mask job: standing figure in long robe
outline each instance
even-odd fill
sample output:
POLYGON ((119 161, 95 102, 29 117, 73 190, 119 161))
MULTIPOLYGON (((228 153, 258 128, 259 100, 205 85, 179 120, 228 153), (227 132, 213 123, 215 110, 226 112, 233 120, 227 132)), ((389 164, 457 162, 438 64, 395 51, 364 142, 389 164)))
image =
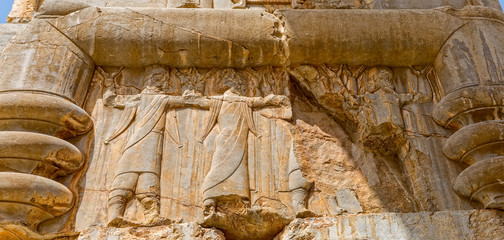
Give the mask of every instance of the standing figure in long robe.
MULTIPOLYGON (((184 107, 183 97, 179 97, 155 94, 155 95, 143 93, 135 96, 125 96, 128 98, 126 102, 132 106, 126 106, 126 118, 118 124, 118 127, 106 143, 109 142, 121 134, 132 125, 133 129, 132 134, 127 141, 124 151, 117 165, 115 175, 109 195, 108 206, 108 221, 110 226, 127 226, 132 224, 123 218, 124 213, 127 202, 134 196, 139 200, 144 211, 146 221, 145 225, 156 225, 171 222, 168 220, 160 217, 160 175, 161 169, 162 149, 164 140, 165 126, 167 122, 166 112, 170 109, 184 107)), ((105 104, 112 106, 121 108, 125 99, 120 100, 117 96, 109 99, 112 103, 105 104)), ((176 142, 180 143, 178 132, 169 133, 176 142)), ((168 124, 177 124, 175 119, 168 119, 168 124)))
POLYGON ((387 155, 394 154, 398 151, 398 149, 405 141, 404 135, 405 123, 403 117, 402 110, 404 105, 416 103, 424 103, 430 101, 430 97, 422 93, 412 91, 409 93, 397 93, 393 81, 393 73, 392 69, 385 67, 376 67, 369 69, 368 78, 364 85, 364 94, 361 95, 361 105, 357 119, 359 123, 358 128, 359 137, 365 146, 372 148, 379 146, 375 150, 387 155))
POLYGON ((254 97, 254 98, 237 96, 232 89, 225 92, 223 96, 210 97, 210 117, 205 127, 201 141, 202 142, 217 124, 220 130, 215 140, 216 149, 212 157, 211 168, 204 180, 202 188, 203 196, 204 214, 207 216, 215 212, 216 203, 220 200, 238 199, 244 202, 246 206, 250 204, 250 197, 248 165, 247 157, 248 153, 248 135, 250 131, 257 137, 261 137, 255 128, 252 113, 252 108, 277 107, 288 109, 290 119, 290 103, 287 97, 270 95, 265 98, 254 97))

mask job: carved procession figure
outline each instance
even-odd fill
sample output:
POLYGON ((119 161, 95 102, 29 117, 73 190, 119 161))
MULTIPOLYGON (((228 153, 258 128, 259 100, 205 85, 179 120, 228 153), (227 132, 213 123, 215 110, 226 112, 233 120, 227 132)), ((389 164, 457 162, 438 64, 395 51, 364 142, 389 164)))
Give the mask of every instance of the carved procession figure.
POLYGON ((180 146, 180 138, 177 131, 169 131, 178 128, 175 116, 169 109, 188 107, 192 106, 191 102, 186 101, 184 96, 173 96, 161 94, 155 87, 148 87, 139 94, 123 96, 119 95, 111 95, 104 101, 105 105, 125 109, 124 117, 110 137, 106 140, 106 144, 125 132, 129 128, 133 128, 116 168, 115 175, 109 195, 108 210, 108 221, 110 226, 123 226, 138 225, 123 218, 127 202, 134 196, 138 199, 144 211, 145 225, 157 225, 170 223, 171 221, 160 216, 160 176, 164 137, 166 133, 180 146), (167 125, 172 126, 167 129, 167 125))
MULTIPOLYGON (((182 96, 172 96, 161 93, 158 87, 146 87, 139 95, 118 95, 108 90, 104 96, 104 105, 124 109, 123 117, 109 138, 105 142, 106 144, 128 131, 128 137, 124 148, 117 164, 112 185, 109 192, 108 209, 108 224, 115 227, 144 225, 151 226, 172 223, 169 219, 160 216, 160 193, 161 165, 164 140, 169 136, 180 148, 179 128, 175 112, 170 109, 192 107, 209 110, 200 140, 201 144, 211 132, 215 132, 215 149, 212 154, 209 172, 207 173, 201 187, 204 219, 211 218, 216 212, 217 202, 230 200, 242 202, 244 207, 250 207, 251 202, 248 163, 248 150, 249 132, 259 138, 261 134, 257 131, 253 118, 253 110, 257 111, 266 118, 291 120, 292 112, 288 96, 270 95, 266 97, 243 97, 233 88, 219 88, 217 94, 221 93, 225 89, 229 89, 219 96, 203 96, 187 90, 182 96), (133 197, 137 198, 144 212, 145 223, 135 223, 123 218, 127 204, 133 197)), ((294 211, 300 217, 313 215, 307 208, 306 202, 309 190, 313 184, 308 182, 303 177, 295 157, 292 152, 289 161, 289 183, 294 211)))
POLYGON ((232 87, 221 96, 207 97, 192 96, 195 100, 200 99, 202 101, 193 101, 194 105, 198 105, 202 108, 210 108, 208 120, 203 131, 201 142, 205 139, 216 126, 219 130, 215 142, 216 148, 213 154, 211 167, 204 180, 202 188, 203 198, 204 216, 209 217, 216 212, 216 205, 219 200, 228 200, 232 199, 242 201, 245 206, 250 206, 249 176, 247 163, 248 147, 248 137, 249 132, 260 138, 260 134, 255 127, 252 113, 253 109, 258 109, 270 107, 280 108, 280 114, 273 109, 264 109, 263 115, 274 115, 289 119, 291 116, 290 103, 288 98, 284 96, 274 95, 270 95, 264 98, 256 97, 240 97, 232 87), (281 112, 285 109, 286 114, 281 112))
POLYGON ((122 107, 126 108, 127 117, 124 121, 120 123, 117 129, 107 141, 111 141, 122 133, 132 124, 133 129, 132 134, 128 139, 123 153, 118 163, 109 196, 108 209, 108 217, 109 225, 114 226, 121 226, 129 224, 127 220, 123 219, 126 204, 131 197, 135 196, 139 201, 143 208, 146 221, 146 225, 154 225, 166 223, 170 221, 159 216, 160 210, 160 178, 162 146, 166 121, 166 112, 168 109, 182 106, 181 102, 182 98, 166 95, 159 95, 148 91, 152 89, 147 88, 141 94, 134 96, 116 96, 113 102, 105 104, 117 107, 122 107))
MULTIPOLYGON (((402 116, 402 106, 407 104, 424 102, 428 100, 428 96, 420 93, 411 93, 401 94, 396 92, 393 80, 393 73, 391 69, 386 67, 376 67, 369 70, 368 77, 364 87, 365 94, 362 97, 361 107, 358 115, 359 127, 359 137, 364 143, 369 142, 371 143, 376 142, 376 138, 385 139, 400 139, 405 126, 402 116)), ((393 152, 400 143, 397 142, 386 148, 393 152)))
POLYGON ((375 134, 373 131, 380 127, 387 127, 393 132, 398 129, 404 128, 404 124, 402 119, 397 116, 401 116, 401 111, 400 104, 410 99, 411 95, 396 94, 392 80, 393 73, 391 69, 383 67, 369 69, 368 79, 365 83, 365 93, 362 98, 362 107, 359 118, 360 125, 365 127, 361 133, 361 138, 365 138, 369 135, 375 134))

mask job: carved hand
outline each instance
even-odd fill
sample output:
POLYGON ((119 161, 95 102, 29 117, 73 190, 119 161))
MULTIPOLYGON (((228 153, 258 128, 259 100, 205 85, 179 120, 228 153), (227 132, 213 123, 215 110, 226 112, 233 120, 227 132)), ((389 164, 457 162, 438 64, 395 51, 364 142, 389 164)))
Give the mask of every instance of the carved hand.
POLYGON ((107 89, 103 95, 103 104, 108 107, 116 107, 116 103, 115 100, 117 96, 117 95, 113 90, 109 89, 107 89))
POLYGON ((413 97, 413 103, 425 103, 431 101, 430 95, 429 97, 428 95, 421 93, 415 93, 413 97))
POLYGON ((288 106, 290 101, 288 97, 281 95, 268 95, 265 99, 266 105, 281 106, 288 106))
POLYGON ((193 91, 186 90, 186 92, 185 90, 182 96, 184 101, 193 101, 199 99, 203 98, 202 97, 201 95, 197 94, 193 91))
POLYGON ((208 108, 209 106, 209 99, 206 97, 196 93, 193 91, 186 90, 183 94, 182 97, 182 105, 185 106, 190 106, 204 108, 208 108))

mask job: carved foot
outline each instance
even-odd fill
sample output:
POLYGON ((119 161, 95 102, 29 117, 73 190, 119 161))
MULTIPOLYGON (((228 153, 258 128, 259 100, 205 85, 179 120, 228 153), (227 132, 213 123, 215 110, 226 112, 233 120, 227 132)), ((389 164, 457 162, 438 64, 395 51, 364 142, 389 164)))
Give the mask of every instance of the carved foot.
POLYGON ((204 221, 205 221, 213 217, 216 213, 216 204, 215 200, 211 199, 206 199, 203 204, 204 209, 203 211, 204 221))
POLYGON ((177 222, 170 219, 164 217, 158 216, 156 216, 147 221, 146 227, 147 226, 151 227, 152 226, 156 226, 169 225, 175 222, 177 222))
POLYGON ((296 218, 304 218, 319 217, 319 215, 305 208, 300 210, 296 213, 296 218))
POLYGON ((240 1, 239 3, 235 3, 232 8, 233 9, 245 9, 246 7, 246 1, 244 0, 240 1))
POLYGON ((141 224, 135 223, 131 221, 127 220, 122 217, 117 217, 108 222, 108 226, 111 227, 123 228, 124 227, 137 227, 141 226, 141 224))
POLYGON ((206 206, 203 212, 203 222, 209 221, 211 219, 215 218, 216 216, 217 215, 215 206, 206 206))

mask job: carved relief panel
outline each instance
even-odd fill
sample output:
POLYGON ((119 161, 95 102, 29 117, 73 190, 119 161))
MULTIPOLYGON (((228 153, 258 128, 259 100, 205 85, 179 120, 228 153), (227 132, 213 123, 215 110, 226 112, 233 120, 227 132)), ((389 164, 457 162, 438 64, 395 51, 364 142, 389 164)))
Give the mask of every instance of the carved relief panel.
MULTIPOLYGON (((96 224, 119 227, 138 226, 153 226, 179 222, 198 222, 203 226, 220 228, 227 236, 237 239, 252 236, 267 238, 273 236, 295 217, 332 216, 344 213, 375 212, 390 210, 403 212, 468 207, 448 205, 454 201, 442 202, 444 188, 434 187, 438 183, 414 171, 426 167, 434 152, 421 147, 442 140, 443 131, 439 130, 440 137, 420 137, 416 134, 431 134, 424 129, 430 124, 423 114, 432 108, 430 84, 425 77, 431 68, 398 68, 351 66, 303 66, 291 68, 203 69, 179 69, 153 65, 145 68, 97 68, 85 107, 96 118, 95 145, 83 185, 83 199, 76 216, 78 230, 96 224), (435 199, 435 202, 421 202, 426 198, 435 199)), ((439 170, 460 172, 456 166, 445 166, 439 170)), ((453 193, 443 198, 458 198, 453 193)))
MULTIPOLYGON (((95 92, 104 96, 94 106, 94 113, 100 126, 109 126, 115 121, 116 130, 97 128, 93 161, 87 174, 86 187, 90 192, 101 189, 100 197, 84 201, 79 213, 97 216, 79 224, 84 226, 98 222, 114 226, 144 226, 165 224, 182 219, 184 222, 201 221, 203 226, 216 226, 225 229, 230 226, 228 215, 233 213, 245 223, 254 215, 262 216, 260 223, 249 224, 259 236, 276 233, 295 216, 310 216, 329 214, 326 205, 336 208, 331 212, 338 212, 338 206, 319 202, 318 213, 309 211, 308 199, 314 185, 303 178, 297 159, 302 154, 297 146, 296 129, 291 125, 292 113, 289 97, 288 73, 281 69, 267 68, 237 70, 171 69, 159 66, 150 66, 140 73, 145 77, 140 81, 128 81, 128 76, 135 76, 135 69, 98 70, 95 92), (147 86, 138 94, 116 94, 120 92, 137 93, 143 83, 147 86), (238 209, 249 209, 248 212, 237 214, 238 209), (273 95, 280 92, 287 95, 273 95), (244 97, 248 96, 267 96, 263 97, 244 97), (123 84, 127 80, 131 85, 123 84)), ((227 233, 238 232, 237 229, 230 229, 227 233)))
MULTIPOLYGON (((170 236, 185 232, 180 236, 213 234, 214 239, 279 239, 320 220, 329 226, 380 216, 408 216, 433 225, 437 216, 472 216, 462 229, 474 229, 473 218, 497 211, 479 211, 480 207, 503 209, 502 169, 504 165, 502 99, 502 36, 504 16, 496 0, 481 1, 277 0, 144 0, 140 1, 100 0, 16 1, 9 22, 26 22, 37 17, 1 51, 0 62, 0 179, 0 238, 21 239, 75 238, 80 230, 84 239, 116 237, 122 234, 147 236, 152 231, 170 236), (370 9, 366 10, 284 10, 292 8, 321 9, 370 9), (220 8, 229 10, 197 10, 168 8, 220 8), (255 8, 249 12, 231 9, 255 8), (396 9, 376 12, 371 9, 396 9), (378 19, 387 19, 374 27, 378 19)), ((365 231, 358 223, 337 233, 365 231)), ((364 224, 374 230, 375 222, 364 224)))

